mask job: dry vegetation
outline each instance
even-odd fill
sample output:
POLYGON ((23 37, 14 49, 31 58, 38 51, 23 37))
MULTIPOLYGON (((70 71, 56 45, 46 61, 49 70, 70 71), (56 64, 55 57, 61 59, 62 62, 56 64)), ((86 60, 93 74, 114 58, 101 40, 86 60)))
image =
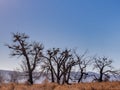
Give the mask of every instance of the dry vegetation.
POLYGON ((82 83, 78 84, 66 85, 60 85, 53 83, 48 83, 38 84, 32 85, 30 86, 31 85, 21 84, 13 84, 15 83, 7 84, 1 84, 0 86, 0 90, 120 90, 120 82, 104 82, 100 83, 97 82, 93 83, 82 83))

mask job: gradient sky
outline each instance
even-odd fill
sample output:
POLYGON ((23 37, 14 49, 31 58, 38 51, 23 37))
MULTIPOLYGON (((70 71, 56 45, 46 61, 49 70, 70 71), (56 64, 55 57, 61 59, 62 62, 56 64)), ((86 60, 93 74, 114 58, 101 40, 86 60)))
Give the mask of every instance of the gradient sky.
POLYGON ((79 52, 83 52, 88 49, 90 55, 95 55, 96 53, 99 57, 104 55, 109 57, 113 59, 114 61, 114 65, 116 68, 120 68, 120 14, 120 0, 0 0, 0 58, 0 69, 8 69, 12 70, 16 68, 19 64, 21 60, 17 58, 11 58, 9 55, 10 52, 8 48, 3 45, 6 43, 11 43, 11 32, 24 32, 30 36, 31 40, 39 41, 44 44, 45 48, 59 47, 62 48, 77 48, 79 52))

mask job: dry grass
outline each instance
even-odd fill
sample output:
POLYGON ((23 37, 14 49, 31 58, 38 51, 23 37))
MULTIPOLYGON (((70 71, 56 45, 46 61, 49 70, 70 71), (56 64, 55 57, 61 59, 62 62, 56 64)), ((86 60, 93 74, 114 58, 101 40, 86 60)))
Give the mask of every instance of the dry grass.
POLYGON ((120 90, 120 82, 105 82, 99 83, 95 82, 97 83, 82 83, 78 84, 66 85, 60 85, 53 83, 49 83, 37 84, 30 86, 31 85, 19 84, 13 84, 15 83, 8 84, 4 84, 0 85, 0 90, 120 90))

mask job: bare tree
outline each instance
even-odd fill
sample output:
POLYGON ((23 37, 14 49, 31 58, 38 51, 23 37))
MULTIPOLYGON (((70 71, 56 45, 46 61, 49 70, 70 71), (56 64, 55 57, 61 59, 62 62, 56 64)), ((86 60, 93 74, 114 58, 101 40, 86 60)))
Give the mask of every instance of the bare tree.
POLYGON ((56 54, 59 50, 60 49, 54 51, 50 50, 47 50, 47 54, 45 55, 44 56, 44 62, 43 60, 44 64, 43 66, 42 64, 42 67, 43 71, 47 71, 45 72, 49 74, 50 73, 51 74, 51 78, 50 78, 52 82, 55 82, 54 72, 55 72, 54 66, 53 63, 54 65, 53 60, 54 54, 52 54, 56 51, 56 54))
POLYGON ((92 69, 96 69, 98 71, 99 75, 98 77, 94 75, 96 81, 101 82, 107 80, 109 80, 111 74, 118 74, 118 71, 117 70, 113 70, 112 62, 114 62, 112 60, 106 57, 96 57, 98 58, 94 58, 94 68, 92 69))
POLYGON ((74 76, 78 79, 78 83, 82 82, 82 79, 86 77, 87 77, 88 73, 86 71, 87 67, 91 64, 91 59, 90 58, 86 56, 87 51, 83 54, 82 55, 78 55, 75 50, 74 52, 75 56, 76 56, 78 68, 78 72, 76 73, 79 75, 74 76))
POLYGON ((48 73, 49 71, 51 75, 52 82, 55 82, 57 78, 57 82, 59 85, 62 81, 63 85, 64 83, 68 83, 70 78, 70 72, 71 74, 72 65, 73 67, 75 63, 73 57, 72 59, 72 55, 70 51, 71 50, 65 49, 67 50, 63 50, 63 51, 58 48, 54 48, 50 50, 47 50, 47 55, 44 55, 45 60, 44 63, 46 63, 42 66, 46 69, 47 69, 48 73))
POLYGON ((71 51, 71 50, 66 49, 66 50, 62 52, 62 53, 65 58, 66 59, 62 60, 64 62, 61 63, 61 67, 63 68, 61 68, 63 76, 63 78, 62 82, 63 80, 62 84, 66 83, 69 84, 69 80, 71 79, 72 80, 71 76, 72 70, 72 69, 76 64, 77 66, 77 61, 74 59, 73 54, 71 51))
POLYGON ((33 73, 34 71, 37 67, 41 60, 42 53, 43 47, 43 45, 37 42, 35 42, 31 43, 27 41, 29 37, 29 36, 24 33, 14 33, 12 34, 13 38, 13 44, 9 45, 7 45, 10 50, 11 50, 11 54, 9 55, 14 56, 23 57, 25 68, 23 69, 26 69, 26 74, 27 72, 29 77, 28 81, 31 83, 29 84, 33 84, 33 73))

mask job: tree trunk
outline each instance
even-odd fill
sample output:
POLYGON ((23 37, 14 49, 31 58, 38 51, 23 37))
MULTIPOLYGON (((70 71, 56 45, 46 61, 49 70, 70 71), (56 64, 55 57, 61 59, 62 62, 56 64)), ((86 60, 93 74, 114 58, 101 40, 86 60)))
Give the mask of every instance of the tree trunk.
POLYGON ((29 71, 29 78, 28 80, 32 86, 33 83, 33 80, 32 73, 33 72, 29 71))
POLYGON ((104 81, 103 80, 103 72, 102 74, 103 70, 103 67, 100 71, 99 83, 100 82, 104 81))
POLYGON ((33 78, 32 73, 33 69, 32 71, 31 68, 28 56, 27 55, 25 50, 23 51, 24 53, 24 55, 27 61, 27 64, 29 76, 28 82, 29 81, 32 86, 33 83, 33 78))
POLYGON ((73 67, 70 67, 68 71, 68 74, 66 82, 68 85, 69 83, 70 76, 71 72, 71 68, 73 67))
POLYGON ((58 63, 57 68, 57 74, 56 79, 57 77, 57 83, 60 84, 60 68, 58 63))
POLYGON ((52 68, 51 70, 51 77, 53 84, 54 82, 54 76, 52 68))
POLYGON ((103 81, 102 77, 103 79, 103 74, 101 73, 100 75, 99 82, 102 82, 103 81))
POLYGON ((80 83, 83 77, 83 73, 81 71, 80 79, 79 77, 78 83, 80 83))

